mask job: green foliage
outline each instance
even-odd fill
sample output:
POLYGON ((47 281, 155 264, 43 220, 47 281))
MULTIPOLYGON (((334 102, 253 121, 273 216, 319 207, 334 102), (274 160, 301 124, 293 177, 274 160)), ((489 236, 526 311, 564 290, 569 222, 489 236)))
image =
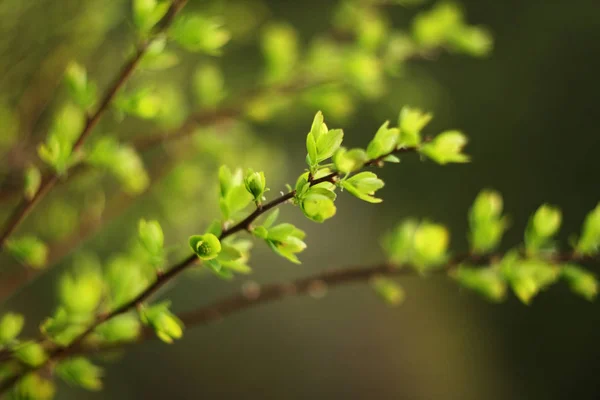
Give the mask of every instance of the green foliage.
POLYGON ((296 254, 303 251, 306 247, 306 243, 302 240, 305 238, 305 232, 288 223, 283 223, 270 228, 270 222, 269 224, 256 227, 252 232, 256 236, 264 240, 274 252, 294 263, 300 264, 300 260, 297 258, 296 254))
POLYGON ((132 341, 138 337, 141 329, 140 322, 136 315, 130 314, 123 314, 105 322, 98 326, 95 330, 95 332, 103 341, 111 343, 127 342, 132 341))
POLYGON ((26 200, 32 200, 39 188, 41 184, 42 178, 41 173, 37 167, 33 166, 28 166, 25 172, 25 176, 24 193, 26 200))
POLYGON ((448 163, 465 163, 470 161, 470 157, 462 153, 463 148, 467 143, 467 139, 465 135, 458 131, 447 131, 438 135, 430 142, 423 145, 420 150, 422 154, 428 157, 440 165, 444 165, 448 163))
POLYGON ((306 143, 308 154, 306 160, 310 168, 313 173, 318 169, 319 163, 333 156, 335 152, 339 149, 343 139, 343 131, 340 129, 329 130, 324 121, 323 113, 319 112, 315 115, 310 131, 307 136, 306 143))
POLYGON ((78 161, 77 156, 72 153, 74 144, 85 123, 85 116, 81 109, 67 102, 59 111, 55 116, 52 126, 49 132, 45 143, 39 145, 38 150, 39 157, 60 175, 64 174, 66 170, 78 161))
POLYGON ((347 179, 341 180, 341 186, 353 195, 362 200, 372 203, 380 203, 382 200, 373 196, 376 191, 384 186, 384 182, 371 172, 361 172, 347 179))
POLYGON ((409 147, 421 145, 421 132, 433 117, 431 113, 425 113, 418 109, 407 107, 403 107, 399 114, 398 125, 400 128, 400 134, 399 143, 404 147, 409 147))
POLYGON ((139 88, 141 89, 134 90, 126 94, 122 94, 115 100, 114 105, 117 109, 120 112, 140 118, 149 120, 156 119, 159 115, 163 106, 163 101, 157 92, 150 88, 139 88))
POLYGON ((166 50, 167 41, 167 37, 158 37, 151 41, 147 48, 147 50, 142 59, 140 64, 143 69, 158 71, 167 69, 179 64, 179 57, 174 52, 166 50))
POLYGON ((17 384, 14 389, 10 394, 10 400, 49 400, 53 399, 56 391, 55 385, 51 380, 43 378, 40 375, 31 373, 33 374, 28 374, 19 382, 17 384))
POLYGON ((37 269, 45 267, 48 255, 48 248, 46 244, 34 236, 28 235, 18 238, 9 239, 6 243, 6 248, 9 253, 18 260, 28 266, 37 269))
POLYGON ((581 235, 576 245, 577 252, 584 255, 592 255, 597 254, 600 250, 600 203, 586 216, 581 235))
POLYGON ((396 306, 400 305, 405 301, 406 295, 402 287, 392 280, 381 276, 377 276, 370 281, 372 287, 379 296, 388 304, 392 306, 396 306))
POLYGON ((561 269, 561 277, 566 281, 573 292, 580 295, 590 301, 594 300, 598 293, 598 282, 594 274, 591 273, 576 265, 564 265, 561 269))
POLYGON ((95 104, 97 88, 95 84, 88 81, 86 68, 75 62, 71 62, 67 67, 65 75, 65 81, 71 97, 75 103, 84 109, 87 109, 95 104))
POLYGON ((147 307, 140 308, 140 317, 143 323, 151 327, 155 332, 159 339, 166 343, 173 343, 174 339, 180 339, 183 335, 183 323, 173 314, 169 311, 170 301, 166 301, 147 307))
POLYGON ((551 243, 552 238, 558 231, 560 227, 562 218, 561 212, 558 208, 545 204, 538 208, 538 209, 530 219, 525 232, 525 247, 528 254, 533 255, 538 253, 541 251, 551 249, 552 241, 551 243))
POLYGON ((149 32, 164 16, 167 12, 170 6, 170 1, 162 0, 164 1, 156 0, 132 0, 133 12, 133 16, 134 22, 140 33, 144 34, 149 32))
POLYGON ((281 82, 291 79, 299 59, 299 51, 298 36, 296 31, 291 25, 280 23, 274 23, 265 27, 262 33, 261 42, 261 47, 267 63, 266 68, 266 80, 272 83, 281 82))
POLYGON ((478 293, 492 302, 499 302, 505 299, 507 290, 507 283, 499 268, 492 267, 482 268, 476 268, 461 266, 453 274, 453 276, 458 282, 462 286, 478 293))
POLYGON ((408 264, 420 271, 423 272, 441 265, 448 259, 447 250, 450 236, 447 230, 444 226, 426 221, 420 223, 412 219, 400 224, 390 233, 384 237, 383 244, 385 250, 390 261, 400 266, 408 264))
POLYGON ((164 251, 163 247, 164 243, 164 237, 162 229, 158 221, 147 221, 143 219, 140 220, 138 229, 140 242, 147 253, 151 264, 155 267, 160 267, 164 261, 164 251))
POLYGON ((47 355, 41 344, 33 341, 26 341, 16 346, 13 350, 15 357, 19 360, 25 364, 30 366, 35 367, 42 365, 47 359, 47 355))
POLYGON ((140 157, 133 147, 118 143, 114 138, 108 137, 103 137, 96 142, 85 159, 86 162, 95 167, 103 168, 116 177, 123 187, 124 191, 130 194, 140 194, 148 187, 150 180, 140 157))
POLYGON ((202 260, 207 261, 217 258, 222 248, 221 244, 219 240, 213 233, 208 233, 203 235, 194 235, 189 238, 189 244, 193 252, 202 260))
POLYGON ((0 320, 0 348, 12 343, 17 337, 21 332, 23 328, 25 320, 24 316, 20 314, 14 313, 5 313, 0 320))
POLYGON ((103 369, 95 365, 85 358, 81 357, 74 357, 61 362, 57 365, 55 371, 60 378, 72 385, 81 387, 88 390, 96 391, 102 389, 102 383, 101 379, 103 374, 103 369))
POLYGON ((219 55, 223 46, 230 40, 230 33, 224 29, 222 22, 218 19, 197 14, 180 17, 176 20, 170 30, 171 37, 181 46, 185 49, 192 52, 202 52, 212 55, 219 55))
POLYGON ((485 254, 495 249, 499 245, 503 235, 509 225, 506 217, 502 215, 503 203, 501 195, 497 192, 489 190, 483 190, 478 195, 469 212, 469 224, 470 228, 469 239, 472 251, 476 254, 485 254))
POLYGON ((224 219, 227 220, 235 215, 242 210, 252 202, 252 196, 246 189, 241 168, 237 169, 234 173, 226 166, 222 166, 219 170, 220 196, 219 205, 224 219))
POLYGON ((530 304, 533 298, 542 290, 554 283, 560 276, 560 269, 556 266, 550 263, 540 259, 521 259, 514 253, 508 253, 501 262, 502 273, 510 284, 516 296, 525 304, 530 304))
POLYGON ((92 263, 86 262, 82 262, 78 266, 76 262, 76 269, 71 273, 63 274, 59 282, 59 295, 61 304, 69 314, 78 315, 90 315, 95 311, 101 301, 104 287, 103 277, 100 268, 92 263))

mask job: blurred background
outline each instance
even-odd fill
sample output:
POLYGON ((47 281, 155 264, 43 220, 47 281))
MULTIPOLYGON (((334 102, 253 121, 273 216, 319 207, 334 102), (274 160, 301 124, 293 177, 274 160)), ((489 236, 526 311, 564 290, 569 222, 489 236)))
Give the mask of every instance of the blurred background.
MULTIPOLYGON (((381 234, 406 217, 429 218, 450 227, 454 252, 466 250, 467 211, 479 190, 490 187, 502 192, 512 225, 502 244, 506 249, 520 242, 529 215, 544 201, 563 208, 562 244, 578 232, 584 215, 600 201, 597 150, 600 146, 595 113, 600 88, 599 4, 596 0, 558 1, 460 1, 469 23, 486 26, 494 36, 494 50, 488 57, 476 58, 444 51, 402 63, 401 72, 390 75, 378 96, 356 96, 325 114, 330 127, 343 127, 349 146, 364 146, 384 119, 395 122, 401 106, 408 104, 432 111, 436 117, 426 131, 436 133, 449 128, 462 130, 469 135, 472 164, 443 167, 410 156, 380 171, 385 183, 382 205, 371 205, 349 196, 340 196, 336 218, 321 226, 310 222, 291 206, 282 208, 282 216, 307 231, 308 248, 301 256, 303 265, 293 265, 257 243, 251 262, 255 273, 227 282, 194 270, 163 294, 173 300, 174 310, 189 310, 239 290, 248 281, 263 283, 285 281, 327 269, 378 262, 384 258, 378 244, 381 234)), ((441 277, 424 279, 407 277, 400 281, 409 296, 401 308, 386 307, 364 283, 333 288, 322 298, 298 297, 248 310, 210 325, 187 330, 183 339, 170 346, 155 341, 136 346, 106 365, 105 389, 97 394, 61 386, 58 399, 199 398, 303 399, 307 398, 448 399, 597 399, 600 395, 598 375, 600 316, 598 303, 588 303, 559 285, 540 295, 527 307, 511 297, 503 304, 490 304, 441 277)), ((323 106, 309 96, 299 105, 271 115, 269 100, 261 99, 247 108, 245 116, 198 132, 174 144, 160 146, 142 155, 153 185, 139 196, 124 195, 116 181, 100 173, 84 174, 58 186, 20 228, 19 233, 35 233, 51 243, 52 269, 5 301, 0 311, 12 310, 28 314, 27 329, 32 334, 56 305, 56 277, 73 264, 73 254, 92 251, 105 261, 124 250, 135 235, 139 217, 158 219, 166 230, 166 244, 174 246, 173 261, 186 252, 186 236, 202 231, 217 213, 217 167, 222 164, 266 170, 272 196, 290 184, 304 168, 304 141, 315 111, 323 106)), ((12 171, 30 161, 66 96, 60 84, 66 63, 74 58, 88 67, 90 77, 104 89, 128 55, 134 39, 128 0, 4 0, 0 5, 0 141, 2 156, 0 217, 5 218, 19 198, 11 195, 23 178, 12 171)), ((133 78, 132 88, 152 82, 165 102, 160 117, 149 121, 110 113, 95 132, 125 139, 176 128, 198 105, 193 92, 198 68, 215 64, 222 72, 229 97, 251 90, 265 68, 258 39, 267 22, 285 21, 296 29, 303 52, 313 37, 329 30, 340 3, 318 1, 238 0, 213 2, 191 1, 188 9, 223 15, 233 37, 220 57, 199 56, 176 49, 180 64, 160 71, 142 71, 133 78)), ((410 30, 412 17, 433 5, 427 1, 415 6, 383 6, 380 11, 395 30, 410 30)), ((10 291, 12 282, 23 276, 22 267, 3 255, 0 290, 10 291)))

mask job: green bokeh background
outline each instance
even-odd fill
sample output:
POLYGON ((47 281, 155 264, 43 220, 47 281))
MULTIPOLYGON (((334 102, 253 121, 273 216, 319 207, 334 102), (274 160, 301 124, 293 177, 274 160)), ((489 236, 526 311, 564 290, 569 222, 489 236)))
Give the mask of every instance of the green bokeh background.
MULTIPOLYGON (((512 299, 501 305, 489 304, 442 278, 403 278, 408 297, 402 308, 386 308, 364 284, 331 289, 324 298, 293 298, 236 314, 218 323, 186 331, 184 339, 170 346, 155 342, 134 347, 115 362, 107 364, 105 389, 97 394, 62 387, 58 399, 203 398, 300 399, 312 398, 367 399, 596 399, 600 394, 598 375, 600 311, 597 303, 588 303, 559 286, 538 296, 530 307, 512 299)), ((519 242, 529 214, 543 201, 559 205, 564 210, 563 243, 579 229, 583 217, 600 199, 597 120, 600 61, 599 27, 600 7, 596 0, 558 1, 498 1, 462 0, 470 22, 489 26, 495 37, 494 55, 484 60, 444 54, 436 62, 418 61, 409 63, 404 75, 391 81, 389 95, 380 101, 361 104, 356 114, 343 124, 349 143, 363 145, 385 118, 394 120, 401 105, 410 104, 433 110, 436 116, 430 131, 459 127, 469 135, 473 164, 443 168, 408 157, 399 165, 380 171, 386 182, 381 205, 375 206, 341 195, 336 218, 324 225, 311 224, 289 206, 282 214, 306 230, 308 247, 301 266, 293 266, 258 245, 253 258, 256 273, 249 278, 258 282, 283 281, 333 267, 370 263, 381 259, 377 237, 405 217, 426 217, 449 225, 454 250, 466 249, 466 212, 478 190, 489 187, 501 191, 513 225, 503 242, 506 247, 519 242)), ((0 98, 7 104, 20 107, 21 135, 43 138, 45 120, 50 116, 44 105, 51 100, 66 60, 75 56, 90 66, 90 74, 104 84, 113 75, 132 39, 127 1, 6 0, 0 4, 0 98)), ((303 169, 304 139, 314 110, 303 110, 254 127, 259 139, 280 148, 286 164, 274 193, 303 169)), ((305 39, 326 29, 335 2, 272 0, 264 4, 268 18, 290 21, 305 39)), ((134 233, 138 217, 158 217, 152 195, 142 197, 85 245, 105 258, 134 233)), ((189 309, 238 290, 247 278, 224 283, 206 275, 206 279, 185 278, 167 293, 178 310, 189 309)), ((28 313, 30 333, 55 304, 55 280, 62 265, 15 296, 5 308, 28 313)), ((259 72, 261 59, 255 44, 233 43, 220 62, 233 89, 259 72)), ((203 229, 208 206, 190 203, 191 218, 184 232, 168 232, 171 244, 203 229)), ((184 83, 198 61, 189 56, 184 66, 159 77, 184 83)), ((399 7, 385 8, 396 26, 406 26, 416 10, 399 7)), ((139 131, 150 127, 128 118, 123 129, 139 131)), ((254 168, 267 170, 270 160, 264 156, 254 168)), ((216 180, 216 170, 208 170, 206 180, 216 180)), ((192 2, 192 7, 204 8, 203 1, 192 2)), ((11 127, 4 127, 0 135, 8 135, 11 127)), ((21 232, 37 228, 32 222, 21 232)), ((161 163, 160 154, 150 162, 161 163)), ((18 155, 6 155, 7 163, 18 155)), ((3 204, 4 216, 10 205, 3 204)))

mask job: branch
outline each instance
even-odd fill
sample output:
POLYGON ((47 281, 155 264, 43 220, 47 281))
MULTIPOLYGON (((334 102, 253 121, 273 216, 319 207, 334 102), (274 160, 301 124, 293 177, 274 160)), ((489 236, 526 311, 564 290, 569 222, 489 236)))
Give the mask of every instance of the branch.
MULTIPOLYGON (((95 112, 86 119, 86 122, 75 142, 72 149, 73 153, 77 152, 82 146, 109 107, 116 95, 132 75, 135 69, 145 54, 151 41, 146 39, 139 44, 134 55, 124 66, 121 71, 105 94, 95 112)), ((21 202, 16 208, 5 224, 0 234, 0 249, 4 247, 8 238, 17 228, 23 221, 35 206, 56 184, 59 180, 59 176, 56 172, 52 172, 42 180, 41 185, 31 199, 23 198, 21 202)), ((166 14, 161 21, 157 24, 157 28, 154 33, 159 34, 165 31, 170 25, 179 11, 180 11, 188 0, 174 0, 166 14)))
MULTIPOLYGON (((97 315, 93 323, 83 332, 72 340, 70 344, 64 347, 57 347, 51 350, 46 361, 38 367, 25 367, 18 373, 9 378, 0 385, 0 394, 4 393, 16 384, 22 378, 26 375, 44 368, 56 360, 65 357, 81 345, 86 338, 101 324, 113 318, 136 308, 153 295, 166 284, 178 276, 188 268, 196 263, 199 259, 196 254, 192 254, 163 273, 157 274, 156 280, 140 294, 133 299, 110 312, 97 315)), ((271 209, 294 198, 297 191, 293 190, 259 207, 246 218, 221 232, 218 240, 222 240, 242 230, 250 230, 251 224, 259 217, 271 209)), ((372 165, 378 165, 389 155, 396 153, 417 152, 417 147, 395 149, 375 159, 368 160, 363 164, 363 168, 372 165)), ((314 180, 309 183, 311 187, 327 181, 333 183, 340 173, 334 172, 326 176, 326 180, 320 179, 314 180)))

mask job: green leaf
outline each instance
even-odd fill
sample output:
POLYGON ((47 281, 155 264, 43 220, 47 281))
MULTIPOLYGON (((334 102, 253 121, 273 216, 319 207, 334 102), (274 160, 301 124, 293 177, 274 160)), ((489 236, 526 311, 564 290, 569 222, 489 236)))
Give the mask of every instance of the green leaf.
POLYGON ((94 332, 102 338, 102 340, 111 343, 134 341, 139 335, 141 330, 140 327, 140 322, 136 315, 130 314, 124 314, 113 318, 103 323, 96 328, 94 332))
POLYGON ((194 235, 189 238, 189 242, 190 246, 194 252, 200 259, 205 260, 211 260, 217 258, 222 248, 221 244, 218 238, 214 234, 209 233, 202 235, 194 235))
POLYGON ((450 238, 448 230, 444 226, 425 221, 420 224, 414 234, 413 241, 413 261, 416 267, 422 270, 438 266, 444 263, 447 259, 447 250, 450 238))
POLYGON ((449 38, 449 41, 453 48, 453 49, 470 55, 476 57, 484 57, 490 54, 493 48, 493 40, 492 36, 488 30, 484 28, 475 26, 465 26, 455 30, 449 38))
POLYGON ((581 236, 576 245, 576 252, 583 255, 592 255, 597 254, 600 250, 600 202, 590 213, 587 214, 584 222, 581 236))
POLYGON ((393 231, 385 235, 382 242, 383 247, 390 261, 399 266, 411 262, 413 258, 413 250, 414 236, 420 223, 412 218, 397 225, 393 231))
POLYGON ((164 237, 162 229, 158 221, 147 221, 143 219, 139 221, 139 227, 138 229, 140 242, 145 250, 146 250, 153 266, 160 267, 164 261, 164 237))
POLYGON ((400 131, 396 128, 389 128, 389 121, 386 121, 378 130, 372 140, 369 144, 366 151, 368 157, 372 160, 378 159, 380 157, 387 155, 396 149, 398 143, 400 131))
POLYGON ((273 83, 286 81, 292 77, 299 58, 299 44, 298 35, 294 27, 288 24, 278 23, 273 23, 266 26, 263 31, 261 37, 261 47, 267 63, 266 71, 266 77, 267 81, 273 83))
POLYGON ((18 238, 12 238, 6 241, 6 249, 11 255, 21 262, 33 268, 39 269, 45 267, 46 265, 48 254, 48 249, 47 245, 37 238, 29 235, 18 238))
POLYGON ((598 282, 595 275, 576 265, 564 265, 561 269, 561 277, 568 282, 570 288, 573 292, 578 294, 590 301, 594 300, 598 293, 598 282))
POLYGON ((154 330, 156 334, 163 342, 171 344, 174 340, 182 337, 184 325, 180 319, 169 311, 170 303, 168 300, 149 307, 144 307, 140 309, 140 317, 143 323, 149 326, 154 330))
POLYGON ((399 145, 406 148, 419 146, 421 143, 421 130, 429 123, 433 116, 431 113, 425 113, 418 109, 409 107, 403 107, 400 112, 398 121, 398 125, 400 129, 399 145))
POLYGON ((344 147, 340 147, 333 157, 333 161, 336 169, 341 173, 348 174, 356 171, 361 169, 367 161, 368 157, 364 149, 356 149, 348 150, 344 147))
POLYGON ((266 185, 266 181, 265 177, 264 172, 256 172, 251 169, 248 169, 245 176, 244 181, 245 187, 248 192, 253 196, 255 202, 260 202, 265 191, 267 190, 266 185))
POLYGON ((542 250, 551 244, 551 239, 558 231, 560 227, 562 219, 562 212, 556 207, 545 204, 542 204, 530 219, 525 234, 525 246, 528 254, 535 254, 542 250))
POLYGON ((465 135, 458 131, 447 131, 440 134, 431 142, 423 144, 419 151, 423 154, 439 164, 444 165, 448 163, 466 163, 470 161, 470 157, 462 153, 463 148, 467 143, 468 141, 465 135))
POLYGON ((308 153, 307 162, 310 167, 312 172, 316 172, 316 168, 319 163, 333 156, 335 152, 339 149, 343 139, 343 130, 337 129, 329 130, 323 120, 323 114, 319 111, 315 116, 312 125, 311 130, 307 136, 306 144, 308 153))
POLYGON ((76 262, 82 259, 78 259, 75 263, 75 267, 73 273, 66 273, 60 278, 59 285, 59 294, 61 303, 69 314, 80 315, 88 315, 93 314, 101 301, 104 288, 104 284, 102 274, 100 268, 92 263, 86 262, 76 262))
POLYGON ((120 94, 113 103, 118 110, 125 113, 139 118, 151 120, 158 117, 163 107, 163 101, 160 95, 150 88, 141 88, 128 93, 120 94))
POLYGON ((518 255, 509 253, 504 258, 501 263, 502 273, 509 281, 513 290, 519 299, 525 304, 529 304, 538 293, 556 281, 560 275, 560 269, 542 260, 534 259, 519 259, 518 255))
POLYGON ((56 389, 54 384, 51 380, 45 379, 34 373, 29 373, 22 378, 19 382, 17 382, 14 389, 10 395, 11 400, 50 400, 54 398, 56 389))
POLYGON ((372 287, 379 296, 389 305, 393 306, 397 306, 403 303, 405 299, 406 295, 402 287, 398 284, 392 280, 381 276, 371 279, 370 283, 372 287))
POLYGON ((32 341, 27 341, 15 347, 13 351, 16 358, 28 365, 32 367, 37 367, 42 365, 47 359, 47 355, 42 345, 36 342, 32 341))
POLYGON ((333 191, 323 187, 311 187, 302 197, 300 201, 300 206, 304 214, 310 219, 316 222, 322 222, 334 216, 336 212, 336 208, 334 202, 336 194, 333 191))
POLYGON ((67 67, 65 75, 65 81, 71 97, 76 104, 85 109, 93 106, 96 100, 96 96, 97 88, 95 84, 88 82, 86 68, 75 62, 71 62, 67 67))
POLYGON ((265 240, 272 250, 291 261, 291 262, 299 264, 300 262, 295 254, 299 253, 305 249, 306 245, 303 241, 305 236, 305 232, 288 223, 280 224, 268 230, 265 240))
POLYGON ((61 346, 67 346, 77 337, 84 332, 92 321, 93 315, 84 315, 84 316, 69 314, 64 307, 60 306, 55 312, 53 316, 45 319, 40 326, 40 330, 47 340, 48 338, 51 342, 61 346))
POLYGON ((104 168, 117 178, 127 193, 134 195, 144 192, 149 186, 150 180, 143 163, 139 155, 134 148, 129 145, 125 145, 118 143, 113 137, 103 137, 95 143, 86 158, 86 162, 91 165, 100 168, 104 168))
POLYGON ((500 302, 506 298, 507 284, 502 274, 498 268, 491 267, 483 268, 471 268, 463 266, 460 266, 452 276, 458 281, 461 286, 474 291, 491 301, 496 302, 500 302))
POLYGON ((173 39, 181 46, 185 49, 192 52, 196 52, 200 51, 212 55, 219 55, 223 46, 229 41, 230 35, 228 31, 223 28, 221 21, 215 18, 208 17, 198 14, 183 16, 178 18, 170 29, 170 33, 173 39))
POLYGON ((469 213, 469 220, 470 228, 469 239, 473 252, 477 254, 484 254, 493 250, 499 245, 503 235, 507 228, 508 224, 507 218, 502 215, 503 202, 501 196, 498 192, 489 190, 483 190, 478 195, 469 213))
POLYGON ((224 88, 225 86, 223 74, 217 66, 213 64, 204 64, 196 70, 193 81, 196 98, 199 105, 203 108, 214 109, 220 104, 225 97, 226 93, 224 88))
POLYGON ((121 255, 115 257, 110 260, 107 266, 105 276, 105 281, 108 287, 110 304, 111 308, 116 308, 132 300, 145 289, 156 275, 155 269, 150 266, 145 264, 136 258, 121 255))
POLYGON ((73 357, 61 362, 56 366, 55 370, 58 376, 66 382, 72 385, 79 386, 85 389, 95 391, 102 389, 102 381, 103 369, 93 364, 85 358, 81 357, 73 357))
POLYGON ((149 33, 152 29, 166 14, 170 6, 170 1, 144 0, 133 0, 133 12, 134 22, 140 32, 144 34, 149 33))
POLYGON ((143 56, 140 65, 141 68, 149 70, 158 71, 164 70, 173 67, 179 63, 179 59, 176 54, 165 50, 167 41, 165 36, 154 39, 148 46, 146 52, 143 56))
POLYGON ((378 175, 371 172, 362 172, 340 182, 341 186, 349 192, 360 199, 372 203, 380 203, 382 200, 378 198, 374 197, 375 192, 384 186, 384 182, 376 176, 378 175))
POLYGON ((25 177, 24 194, 26 199, 29 200, 33 199, 39 188, 41 184, 42 178, 41 173, 37 167, 33 166, 28 166, 25 172, 25 177))
POLYGON ((14 340, 15 340, 20 333, 24 325, 25 319, 23 315, 11 312, 4 314, 0 320, 0 347, 10 344, 14 340))

